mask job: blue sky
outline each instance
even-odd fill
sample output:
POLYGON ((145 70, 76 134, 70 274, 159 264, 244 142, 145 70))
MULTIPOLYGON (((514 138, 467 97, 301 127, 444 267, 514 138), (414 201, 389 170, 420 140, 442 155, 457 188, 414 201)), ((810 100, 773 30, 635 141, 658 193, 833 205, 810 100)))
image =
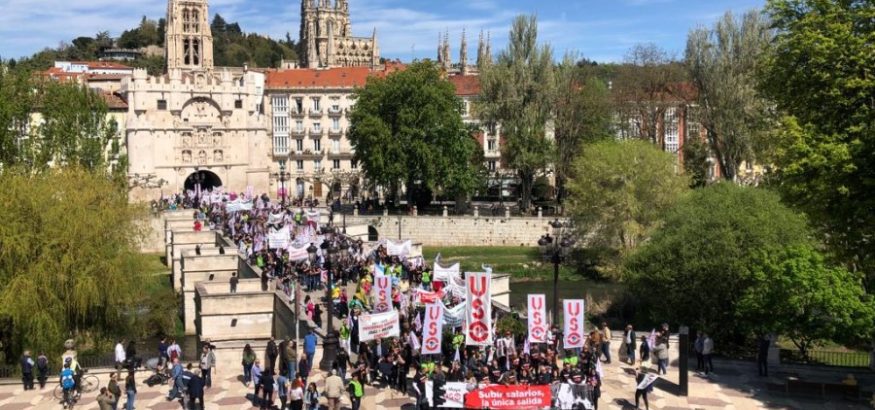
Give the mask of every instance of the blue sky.
MULTIPOLYGON (((369 36, 376 27, 383 56, 409 61, 413 58, 433 58, 436 52, 438 33, 449 30, 453 57, 457 59, 462 30, 467 29, 471 56, 476 55, 476 44, 480 29, 491 32, 493 51, 499 51, 506 43, 510 22, 515 15, 535 13, 539 16, 541 39, 552 44, 558 56, 569 50, 596 61, 621 61, 627 50, 637 43, 653 42, 679 57, 683 54, 687 32, 698 25, 710 25, 728 9, 738 13, 763 6, 766 0, 434 0, 350 0, 354 35, 369 36)), ((166 12, 166 0, 0 0, 0 55, 5 58, 25 56, 48 46, 54 47, 63 41, 104 30, 116 37, 124 29, 136 26, 143 15, 157 19, 166 12)), ((281 38, 288 32, 296 39, 298 30, 300 2, 296 0, 211 0, 211 14, 220 13, 229 21, 239 21, 244 30, 281 38)))

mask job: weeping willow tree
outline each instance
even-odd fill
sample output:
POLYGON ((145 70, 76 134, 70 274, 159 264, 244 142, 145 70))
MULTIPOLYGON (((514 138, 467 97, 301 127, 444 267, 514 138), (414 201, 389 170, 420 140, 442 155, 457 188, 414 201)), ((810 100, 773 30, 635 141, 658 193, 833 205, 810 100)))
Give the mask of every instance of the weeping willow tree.
POLYGON ((144 233, 137 221, 146 210, 128 204, 125 190, 121 189, 104 173, 91 172, 77 168, 54 169, 39 173, 9 168, 0 173, 0 186, 3 190, 0 200, 0 213, 5 219, 0 226, 0 321, 6 324, 2 330, 6 343, 11 343, 14 354, 27 349, 57 353, 62 350, 63 341, 69 338, 87 341, 130 331, 135 322, 136 305, 141 302, 140 290, 143 286, 144 259, 139 255, 137 244, 144 233))

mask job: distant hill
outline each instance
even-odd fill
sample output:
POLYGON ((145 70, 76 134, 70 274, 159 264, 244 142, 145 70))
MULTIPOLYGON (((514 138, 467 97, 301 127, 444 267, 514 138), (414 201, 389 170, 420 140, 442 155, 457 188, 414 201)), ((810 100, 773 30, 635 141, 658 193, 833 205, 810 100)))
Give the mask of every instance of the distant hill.
MULTIPOLYGON (((93 37, 80 37, 73 39, 71 43, 61 43, 57 48, 47 48, 19 61, 11 60, 6 63, 13 67, 35 70, 44 70, 53 66, 55 60, 98 60, 104 50, 115 48, 154 51, 158 47, 163 48, 166 19, 152 20, 143 16, 139 26, 125 31, 116 39, 111 38, 106 31, 99 32, 93 37)), ((274 40, 269 37, 254 33, 244 33, 238 23, 229 23, 217 13, 211 23, 214 46, 214 65, 219 66, 228 66, 239 67, 246 64, 254 68, 278 67, 281 60, 297 60, 296 45, 287 32, 285 40, 274 40)), ((165 61, 163 55, 157 55, 153 52, 125 63, 132 66, 147 69, 149 73, 155 75, 163 73, 165 69, 165 61)))

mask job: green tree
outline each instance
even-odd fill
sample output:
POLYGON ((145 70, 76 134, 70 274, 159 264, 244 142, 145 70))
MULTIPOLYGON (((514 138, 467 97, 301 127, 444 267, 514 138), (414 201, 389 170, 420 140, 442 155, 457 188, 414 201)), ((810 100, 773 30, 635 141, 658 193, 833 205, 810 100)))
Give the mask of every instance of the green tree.
POLYGON ((586 146, 574 165, 574 171, 570 184, 569 211, 580 237, 585 239, 586 246, 595 249, 601 254, 609 269, 623 256, 627 255, 647 239, 661 223, 663 214, 667 209, 671 208, 688 188, 689 179, 676 171, 677 161, 674 156, 658 149, 650 143, 638 140, 602 142, 586 146))
POLYGON ((768 22, 756 9, 745 13, 739 20, 729 11, 711 29, 699 28, 692 30, 688 36, 685 63, 697 91, 698 117, 707 134, 709 146, 725 179, 734 181, 738 175, 740 163, 754 160, 753 141, 767 130, 771 103, 761 96, 757 88, 758 82, 757 74, 772 35, 768 22))
POLYGON ((7 219, 0 229, 0 318, 11 322, 11 332, 16 352, 26 348, 56 353, 63 351, 62 344, 67 337, 85 338, 123 334, 136 328, 132 307, 140 300, 138 296, 142 285, 143 260, 136 250, 143 233, 137 221, 144 215, 145 209, 128 204, 127 191, 119 188, 102 173, 92 173, 79 168, 58 168, 35 174, 20 168, 6 168, 0 174, 0 184, 5 192, 0 198, 0 210, 7 219))
POLYGON ((804 332, 812 332, 806 337, 821 338, 834 326, 853 326, 835 335, 835 341, 846 341, 845 335, 860 335, 870 330, 873 316, 871 302, 861 292, 858 279, 842 270, 827 267, 816 251, 805 217, 782 204, 778 195, 769 191, 727 183, 719 183, 694 191, 668 212, 661 227, 654 236, 625 262, 625 277, 633 293, 641 300, 643 309, 650 320, 690 325, 707 331, 729 345, 742 345, 748 337, 758 333, 777 332, 797 338, 804 332), (823 324, 829 321, 830 327, 822 331, 811 331, 811 320, 823 324), (869 328, 859 326, 867 319, 869 328), (801 320, 807 314, 815 317, 801 320))
POLYGON ((875 171, 875 90, 875 44, 873 40, 875 7, 871 1, 770 0, 766 8, 778 32, 765 64, 762 86, 781 112, 787 114, 770 142, 776 187, 788 202, 803 209, 821 232, 830 248, 853 271, 867 272, 870 293, 875 282, 875 251, 872 246, 875 223, 875 192, 872 188, 872 176, 875 171))
POLYGON ((705 186, 709 182, 710 152, 708 145, 699 138, 691 138, 684 141, 682 150, 684 169, 691 179, 691 187, 697 188, 705 186))
POLYGON ((356 91, 356 104, 350 115, 349 141, 355 149, 355 160, 360 164, 370 180, 385 187, 405 186, 409 205, 414 202, 414 192, 442 190, 456 195, 472 193, 482 162, 473 162, 479 147, 470 129, 463 122, 461 116, 461 101, 456 97, 453 85, 443 77, 437 65, 430 61, 413 63, 405 70, 392 73, 387 78, 369 77, 366 86, 356 91))
POLYGON ((0 162, 4 167, 21 163, 27 160, 23 152, 30 136, 30 118, 34 105, 34 96, 32 92, 32 82, 30 74, 23 70, 10 70, 0 69, 0 162))
POLYGON ((518 16, 513 22, 507 49, 500 52, 495 64, 487 64, 482 68, 480 77, 481 91, 478 110, 481 121, 491 128, 500 127, 500 133, 504 138, 502 155, 510 168, 516 171, 521 184, 521 207, 525 210, 530 208, 534 180, 538 173, 543 171, 553 157, 554 149, 552 142, 546 137, 547 123, 551 120, 554 107, 554 67, 552 50, 548 45, 538 45, 536 16, 518 16))
POLYGON ((557 202, 563 203, 566 196, 566 183, 572 170, 573 162, 579 155, 585 143, 603 140, 612 137, 612 123, 613 107, 609 91, 605 83, 592 75, 591 71, 577 63, 569 54, 558 67, 556 73, 555 132, 556 154, 555 166, 556 172, 557 202))

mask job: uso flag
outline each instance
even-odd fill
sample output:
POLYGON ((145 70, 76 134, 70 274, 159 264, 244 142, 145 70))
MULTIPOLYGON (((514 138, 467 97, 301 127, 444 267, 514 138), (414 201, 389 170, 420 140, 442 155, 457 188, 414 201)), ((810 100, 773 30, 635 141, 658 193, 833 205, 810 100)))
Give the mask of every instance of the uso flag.
POLYGON ((423 340, 421 344, 421 354, 441 354, 442 327, 443 323, 443 307, 441 303, 432 303, 425 306, 425 320, 423 330, 423 340))
POLYGON ((564 314, 564 337, 563 344, 565 349, 576 348, 582 348, 584 344, 584 315, 585 307, 584 300, 578 299, 568 299, 563 300, 564 314))
POLYGON ((374 282, 372 291, 374 300, 374 312, 380 313, 381 312, 385 312, 391 310, 392 306, 391 301, 391 279, 387 276, 376 274, 374 276, 374 282))
POLYGON ((547 324, 546 323, 546 302, 544 294, 528 294, 528 341, 531 343, 546 343, 547 324))
POLYGON ((466 276, 465 285, 467 298, 465 315, 466 319, 465 327, 466 345, 479 346, 487 346, 492 344, 491 292, 490 292, 491 274, 483 272, 468 272, 466 276))

